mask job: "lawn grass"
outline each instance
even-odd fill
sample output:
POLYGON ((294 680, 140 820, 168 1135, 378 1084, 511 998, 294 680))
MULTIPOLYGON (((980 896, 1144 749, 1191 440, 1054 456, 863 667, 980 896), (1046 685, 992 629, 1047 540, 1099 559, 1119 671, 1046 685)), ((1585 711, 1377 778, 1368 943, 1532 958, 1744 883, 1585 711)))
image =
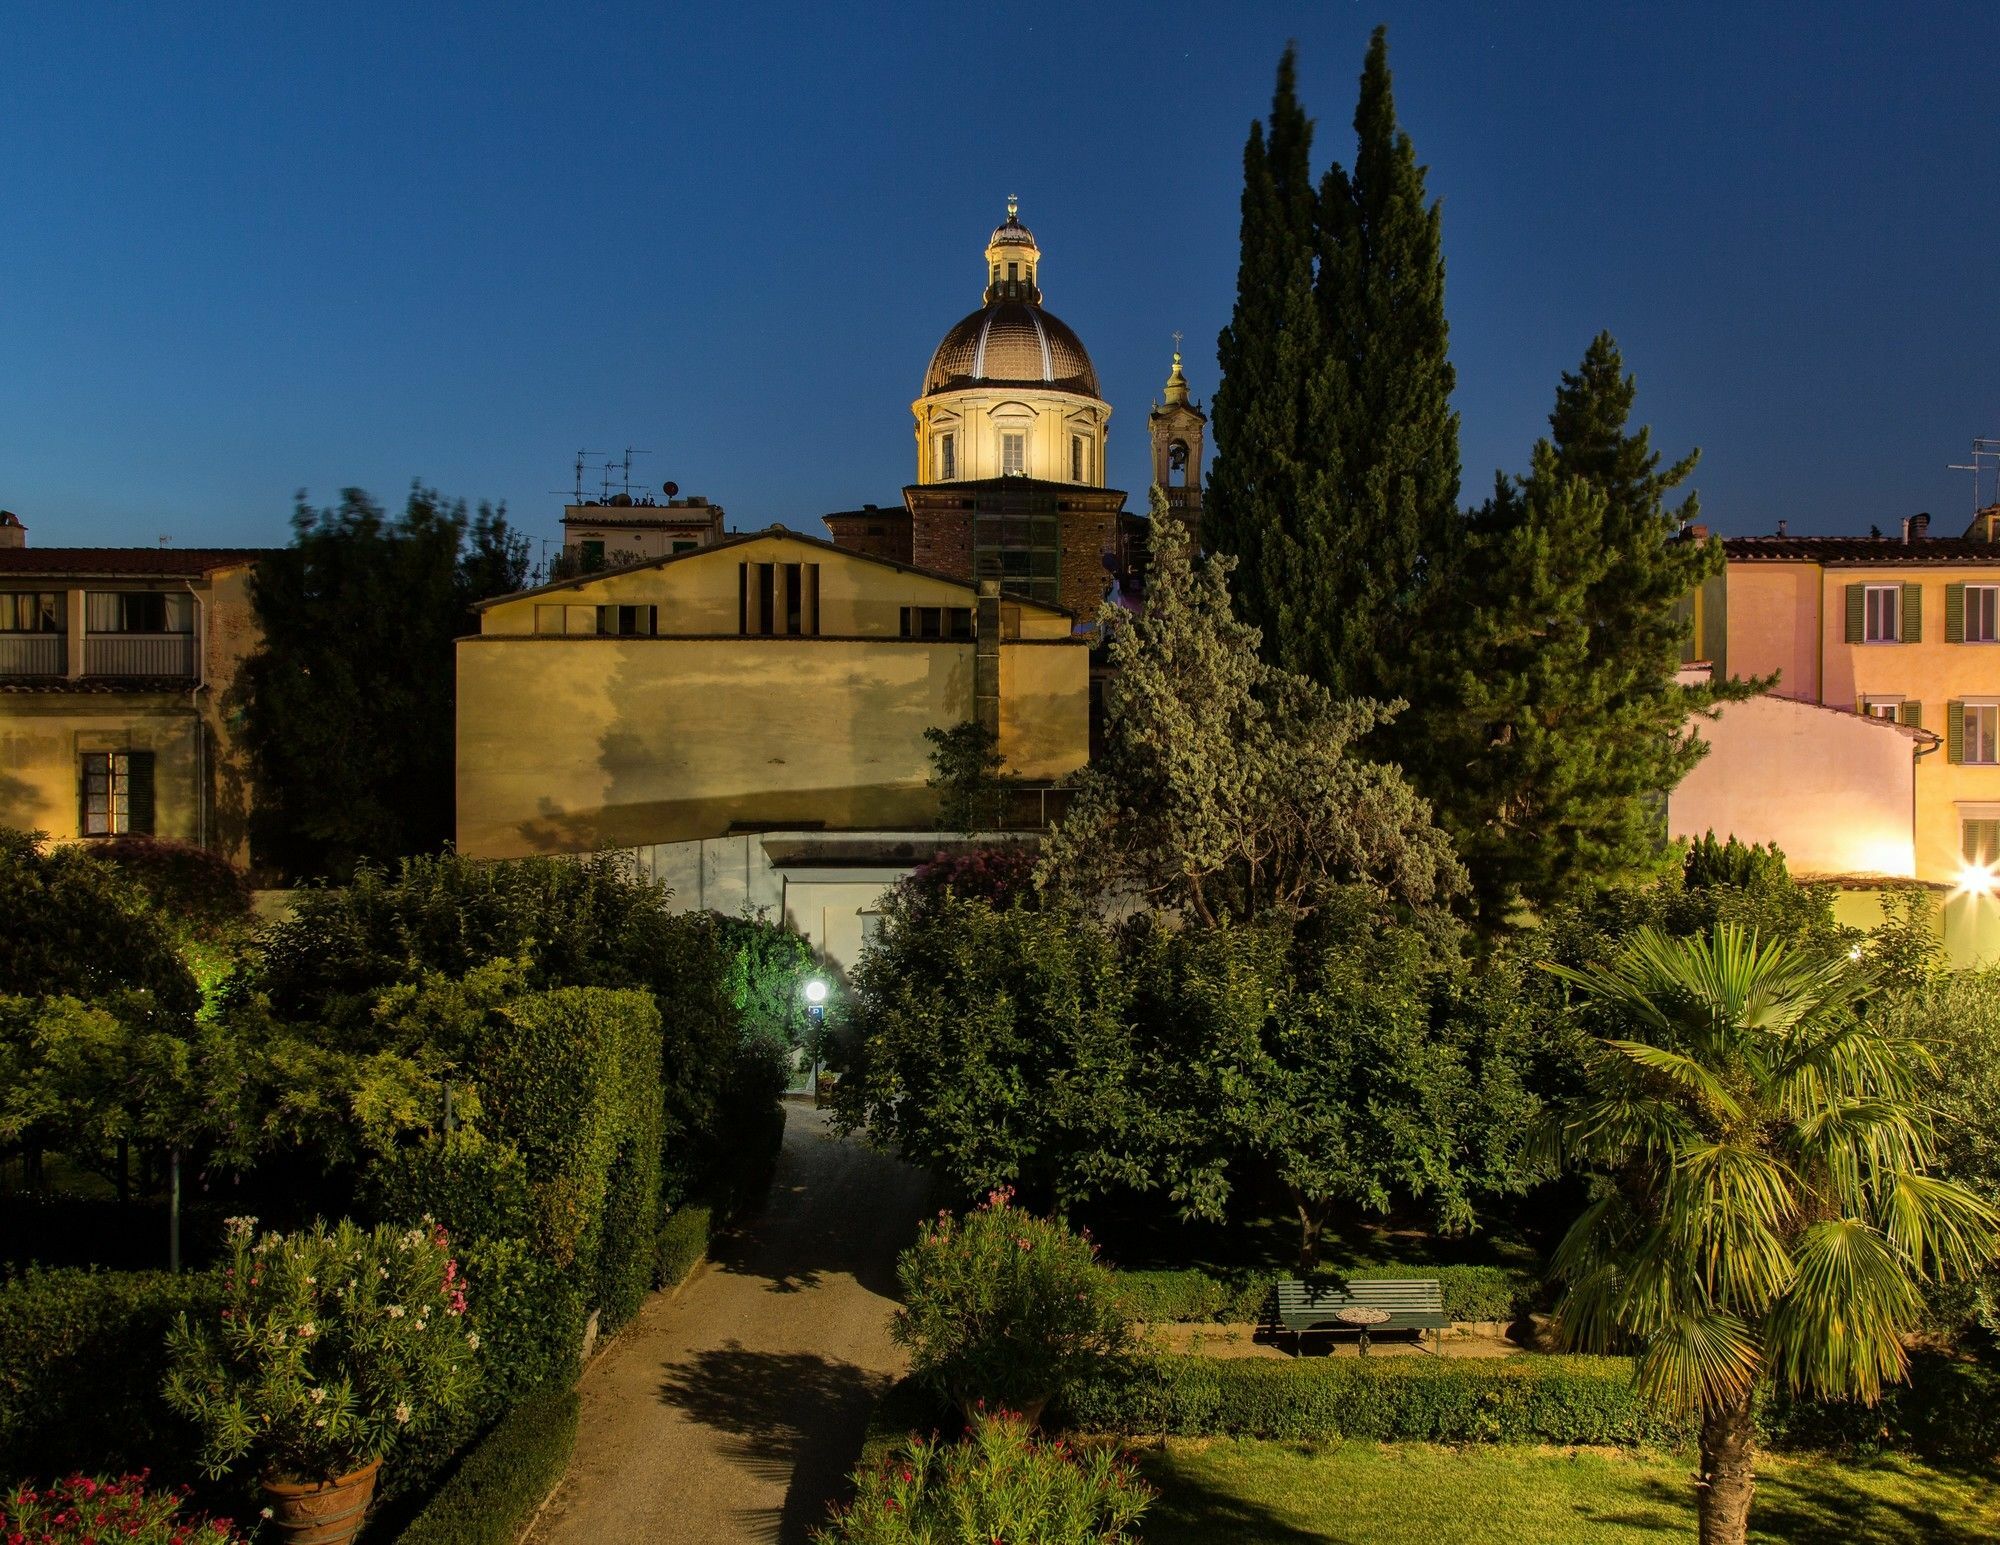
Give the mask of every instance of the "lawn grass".
MULTIPOLYGON (((1450 1545, 1652 1545, 1696 1536, 1690 1459, 1656 1453, 1501 1446, 1467 1448, 1351 1443, 1317 1446, 1251 1441, 1170 1441, 1141 1455, 1141 1469, 1162 1494, 1141 1525, 1147 1545, 1450 1545)), ((1750 1538, 1765 1545, 1974 1545, 2000 1538, 2000 1488, 1989 1474, 1941 1471, 1901 1458, 1852 1463, 1771 1457, 1762 1462, 1750 1538)))

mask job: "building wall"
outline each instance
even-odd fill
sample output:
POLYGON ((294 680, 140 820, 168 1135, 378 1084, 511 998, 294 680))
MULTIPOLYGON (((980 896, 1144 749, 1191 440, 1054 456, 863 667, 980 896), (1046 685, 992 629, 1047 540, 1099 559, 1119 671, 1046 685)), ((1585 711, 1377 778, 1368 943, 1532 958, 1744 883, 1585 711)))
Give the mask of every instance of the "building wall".
MULTIPOLYGON (((458 844, 471 857, 497 857, 629 847, 720 836, 736 825, 878 828, 929 825, 936 818, 927 728, 962 723, 974 712, 972 643, 780 638, 539 638, 491 633, 458 643, 458 844)), ((1050 780, 1077 769, 1088 756, 1088 651, 1071 644, 1019 643, 1002 646, 1002 752, 1010 771, 1050 780)))
POLYGON ((155 831, 157 837, 193 844, 200 840, 203 813, 200 802, 206 779, 199 716, 184 694, 146 694, 0 693, 0 824, 43 833, 60 842, 79 839, 81 816, 80 781, 82 755, 97 751, 152 752, 155 757, 155 831))
POLYGON ((1715 720, 1696 718, 1695 731, 1710 749, 1669 798, 1669 829, 1672 837, 1735 836, 1748 843, 1777 843, 1796 875, 1911 877, 1917 870, 1911 819, 1918 737, 1892 724, 1773 696, 1761 696, 1725 706, 1715 720))
POLYGON ((1774 693, 1808 702, 1819 700, 1819 605, 1822 577, 1819 565, 1803 562, 1794 564, 1730 564, 1726 571, 1726 609, 1721 632, 1726 641, 1723 653, 1728 675, 1746 679, 1778 675, 1774 693))
POLYGON ((921 397, 914 404, 918 484, 991 478, 1007 475, 1001 457, 1001 437, 1004 432, 1025 434, 1026 466, 1019 471, 1026 477, 1098 487, 1104 486, 1104 460, 1111 406, 1101 400, 1058 391, 1021 386, 973 387, 921 397), (954 466, 949 480, 938 458, 938 437, 948 433, 954 437, 954 466), (1072 479, 1071 437, 1081 438, 1086 446, 1082 478, 1072 479))

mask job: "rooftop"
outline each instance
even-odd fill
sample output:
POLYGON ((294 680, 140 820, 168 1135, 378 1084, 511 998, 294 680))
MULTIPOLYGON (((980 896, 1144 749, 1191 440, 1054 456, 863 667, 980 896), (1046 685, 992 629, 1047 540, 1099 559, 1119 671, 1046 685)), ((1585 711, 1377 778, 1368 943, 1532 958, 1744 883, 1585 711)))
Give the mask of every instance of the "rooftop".
POLYGON ((0 547, 0 576, 63 578, 119 577, 124 578, 195 578, 218 569, 246 564, 284 548, 177 548, 169 546, 112 548, 0 547))

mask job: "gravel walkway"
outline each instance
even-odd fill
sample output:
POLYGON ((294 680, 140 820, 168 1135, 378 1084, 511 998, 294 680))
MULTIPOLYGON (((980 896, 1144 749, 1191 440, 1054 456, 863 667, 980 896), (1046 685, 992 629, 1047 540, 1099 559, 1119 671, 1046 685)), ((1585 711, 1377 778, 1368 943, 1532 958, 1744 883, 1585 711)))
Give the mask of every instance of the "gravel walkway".
POLYGON ((783 1152, 769 1206, 675 1295, 656 1295, 583 1377, 580 1431, 569 1472, 529 1536, 534 1545, 614 1545, 620 1541, 802 1544, 855 1461, 871 1404, 905 1366, 889 1335, 896 1255, 912 1238, 925 1204, 925 1182, 917 1172, 830 1132, 823 1113, 789 1102, 783 1152))

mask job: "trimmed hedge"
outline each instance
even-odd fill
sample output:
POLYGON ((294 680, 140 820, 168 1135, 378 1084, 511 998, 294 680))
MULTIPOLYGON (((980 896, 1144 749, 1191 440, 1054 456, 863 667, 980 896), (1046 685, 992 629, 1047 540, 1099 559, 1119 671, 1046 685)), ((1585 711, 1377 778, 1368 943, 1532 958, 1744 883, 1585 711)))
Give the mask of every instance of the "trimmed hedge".
POLYGON ((523 1526, 564 1474, 574 1446, 578 1419, 578 1397, 572 1388, 558 1386, 537 1391, 520 1402, 484 1438, 466 1452, 452 1474, 398 1537, 401 1545, 513 1545, 523 1526))
POLYGON ((1913 1452, 1940 1464, 1990 1465, 2000 1461, 2000 1367, 1930 1352, 1913 1353, 1908 1382, 1888 1387, 1875 1408, 1849 1402, 1799 1400, 1779 1391, 1760 1405, 1759 1425, 1766 1440, 1782 1448, 1864 1454, 1892 1450, 1913 1452))
POLYGON ((166 1330, 179 1313, 211 1314, 221 1305, 219 1281, 209 1274, 125 1273, 33 1269, 0 1287, 0 1480, 74 1473, 119 1473, 149 1468, 171 1480, 192 1479, 195 1437, 161 1399, 166 1330))
MULTIPOLYGON (((1256 1323, 1264 1320, 1275 1283, 1291 1274, 1272 1272, 1211 1273, 1195 1268, 1176 1270, 1118 1272, 1123 1298, 1137 1320, 1149 1323, 1219 1322, 1224 1323, 1256 1323)), ((1322 1274, 1337 1281, 1359 1281, 1398 1278, 1428 1278, 1440 1281, 1446 1315, 1454 1321, 1512 1322, 1531 1306, 1539 1286, 1534 1274, 1521 1270, 1490 1266, 1390 1264, 1322 1274)))
POLYGON ((712 1210, 705 1206, 690 1205, 676 1209, 664 1220, 658 1235, 656 1279, 661 1288, 679 1287, 705 1256, 711 1237, 712 1210))
POLYGON ((1447 1443, 1481 1442, 1677 1446, 1694 1437, 1693 1426, 1650 1409, 1633 1390, 1631 1363, 1626 1359, 1571 1356, 1464 1360, 1420 1358, 1272 1360, 1161 1356, 1108 1372, 1069 1397, 1068 1417, 1079 1428, 1128 1434, 1249 1437, 1299 1441, 1366 1440, 1447 1443))

